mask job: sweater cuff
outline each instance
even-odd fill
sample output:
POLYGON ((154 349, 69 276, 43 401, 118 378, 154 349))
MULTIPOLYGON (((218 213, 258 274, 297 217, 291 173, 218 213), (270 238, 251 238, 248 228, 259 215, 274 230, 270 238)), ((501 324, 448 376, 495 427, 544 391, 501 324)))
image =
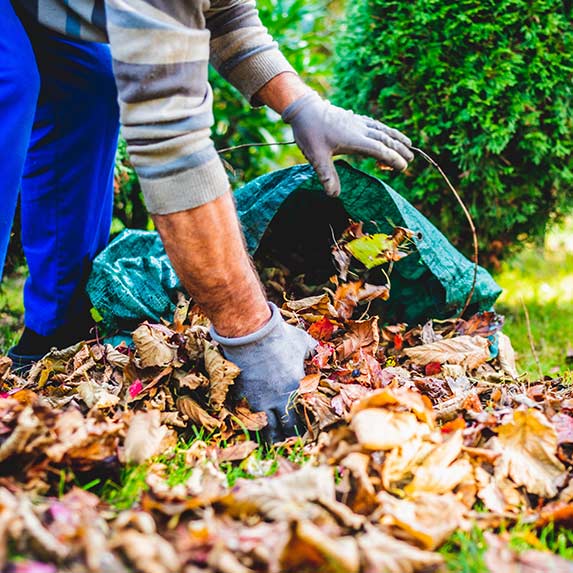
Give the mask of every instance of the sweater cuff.
POLYGON ((230 184, 222 162, 216 157, 204 164, 164 178, 145 178, 140 176, 140 182, 148 211, 152 214, 163 215, 195 208, 212 201, 230 191, 230 184))
POLYGON ((239 347, 259 342, 277 328, 281 324, 283 323, 283 319, 278 308, 275 304, 268 302, 271 313, 271 317, 267 323, 258 330, 250 334, 240 337, 236 337, 230 338, 219 335, 211 325, 210 331, 212 339, 225 347, 239 347))
POLYGON ((255 108, 264 104, 253 97, 262 87, 279 74, 286 72, 297 73, 294 69, 288 62, 278 49, 264 51, 253 55, 236 65, 228 75, 228 79, 248 100, 255 108))

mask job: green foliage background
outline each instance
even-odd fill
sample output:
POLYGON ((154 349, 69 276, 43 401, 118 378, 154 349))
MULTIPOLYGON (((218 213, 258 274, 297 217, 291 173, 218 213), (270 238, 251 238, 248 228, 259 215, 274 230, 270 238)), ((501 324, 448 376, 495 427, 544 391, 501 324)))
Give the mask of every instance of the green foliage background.
MULTIPOLYGON (((571 3, 555 0, 356 0, 348 2, 344 31, 337 36, 337 63, 334 82, 336 102, 376 117, 410 135, 414 143, 435 157, 460 191, 476 219, 483 249, 495 254, 502 246, 543 236, 547 224, 571 208, 573 181, 573 31, 571 3)), ((468 248, 470 239, 468 226, 440 177, 421 159, 415 161, 405 176, 392 176, 391 185, 423 210, 455 243, 468 248)))

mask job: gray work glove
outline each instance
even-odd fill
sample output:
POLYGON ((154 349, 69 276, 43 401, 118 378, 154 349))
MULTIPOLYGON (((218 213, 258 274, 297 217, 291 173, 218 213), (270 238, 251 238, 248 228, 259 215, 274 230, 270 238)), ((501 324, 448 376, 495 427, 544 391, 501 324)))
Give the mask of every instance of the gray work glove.
POLYGON ((410 139, 398 131, 368 117, 358 115, 350 111, 335 106, 324 100, 315 92, 310 92, 289 105, 282 113, 283 120, 291 125, 295 140, 304 155, 314 168, 328 196, 337 197, 340 192, 340 182, 332 159, 335 154, 358 154, 374 158, 379 162, 401 172, 413 158, 413 153, 408 149, 411 145, 410 139))
POLYGON ((272 443, 283 440, 296 433, 296 415, 292 408, 287 409, 290 395, 298 388, 299 382, 305 375, 304 362, 316 345, 316 341, 304 331, 286 323, 281 316, 278 308, 270 302, 272 315, 270 321, 259 330, 244 337, 228 338, 219 335, 211 328, 211 337, 221 345, 225 357, 241 369, 241 373, 231 388, 232 395, 236 398, 246 398, 251 408, 256 411, 265 411, 268 418, 268 425, 262 432, 265 440, 272 443))

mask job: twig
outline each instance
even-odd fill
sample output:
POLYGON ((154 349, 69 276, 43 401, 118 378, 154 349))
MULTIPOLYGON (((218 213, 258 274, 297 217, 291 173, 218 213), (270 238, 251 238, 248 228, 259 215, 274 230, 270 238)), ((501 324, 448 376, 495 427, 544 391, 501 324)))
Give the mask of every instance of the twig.
POLYGON ((247 143, 229 147, 218 150, 218 153, 221 154, 245 148, 252 147, 280 146, 283 146, 295 144, 297 142, 293 141, 281 142, 267 142, 247 143))
POLYGON ((520 299, 524 312, 529 343, 530 344, 530 348, 536 364, 541 381, 544 377, 539 358, 535 346, 531 328, 529 313, 526 305, 522 296, 521 295, 520 299))
POLYGON ((470 213, 460 195, 454 187, 447 176, 437 162, 425 152, 418 148, 412 146, 410 149, 418 153, 438 171, 445 181, 461 207, 468 222, 472 234, 473 246, 473 256, 474 268, 473 273, 472 286, 464 305, 458 317, 462 317, 470 305, 474 294, 477 282, 479 254, 479 247, 476 229, 470 213))

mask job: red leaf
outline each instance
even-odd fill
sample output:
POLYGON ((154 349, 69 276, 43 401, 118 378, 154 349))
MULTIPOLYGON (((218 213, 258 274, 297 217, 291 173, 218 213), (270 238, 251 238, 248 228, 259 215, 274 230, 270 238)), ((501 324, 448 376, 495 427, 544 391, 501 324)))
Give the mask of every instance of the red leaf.
POLYGON ((439 374, 441 371, 441 364, 438 362, 429 362, 425 367, 425 375, 428 376, 433 376, 439 374))
POLYGON ((335 328, 335 325, 327 317, 323 316, 320 320, 312 324, 308 330, 308 333, 314 338, 318 340, 328 340, 331 338, 335 328))

